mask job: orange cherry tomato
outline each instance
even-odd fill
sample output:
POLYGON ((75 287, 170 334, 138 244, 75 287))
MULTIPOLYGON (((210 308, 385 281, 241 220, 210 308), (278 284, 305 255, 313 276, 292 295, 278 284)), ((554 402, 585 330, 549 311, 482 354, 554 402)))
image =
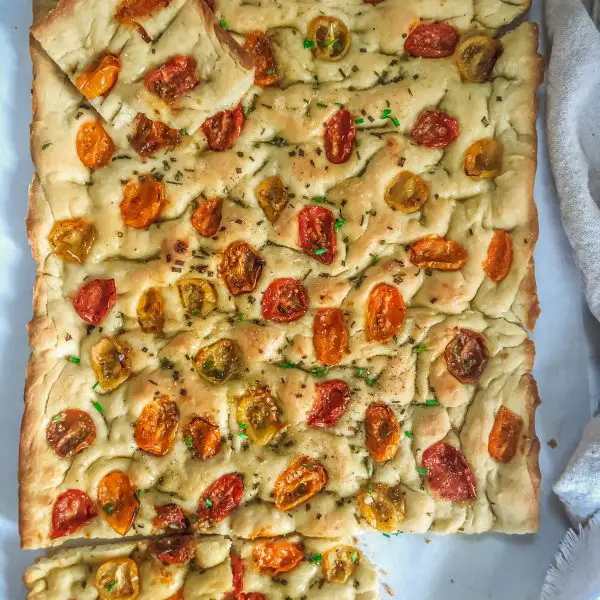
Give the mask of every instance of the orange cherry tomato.
POLYGON ((459 73, 464 80, 469 82, 482 83, 488 80, 490 74, 499 56, 503 51, 503 47, 500 41, 485 35, 479 35, 468 38, 461 43, 457 55, 457 62, 459 73))
POLYGON ((342 109, 333 115, 326 125, 325 129, 324 140, 325 153, 329 161, 335 164, 341 164, 346 162, 351 156, 356 136, 356 128, 353 116, 348 110, 342 109))
POLYGON ((109 473, 102 478, 98 484, 97 493, 97 500, 99 512, 108 523, 119 535, 124 536, 131 528, 138 511, 140 503, 131 484, 128 476, 122 471, 116 470, 109 473))
POLYGON ((101 323, 106 317, 116 302, 116 288, 114 279, 94 279, 84 284, 78 291, 73 300, 74 309, 81 319, 90 324, 97 325, 101 323))
POLYGON ((309 299, 307 292, 301 281, 291 278, 279 278, 270 283, 264 293, 261 304, 261 310, 264 319, 278 323, 286 323, 294 321, 302 317, 307 312, 309 299))
POLYGON ((458 136, 459 132, 458 121, 446 113, 441 111, 423 111, 418 117, 413 127, 411 134, 412 139, 416 144, 431 148, 443 149, 450 145, 458 136))
POLYGON ((147 89, 166 102, 172 102, 186 94, 197 86, 199 82, 196 72, 197 62, 192 56, 176 55, 167 60, 164 64, 148 73, 144 78, 144 82, 147 89))
POLYGON ((335 232, 335 220, 332 212, 324 207, 316 206, 308 206, 301 210, 298 215, 298 227, 299 247, 308 255, 323 264, 328 265, 332 264, 335 258, 337 249, 337 240, 335 232))
POLYGON ((228 246, 222 253, 219 271, 230 293, 235 296, 251 292, 255 289, 262 272, 264 261, 258 252, 246 242, 240 241, 235 241, 228 246))
POLYGON ((134 560, 130 558, 122 557, 108 560, 102 563, 97 570, 94 584, 99 595, 99 600, 136 600, 139 595, 140 588, 138 568, 134 560))
POLYGON ((278 477, 274 486, 275 505, 278 510, 286 512, 304 503, 317 494, 324 488, 327 482, 327 473, 324 467, 317 461, 307 456, 300 456, 289 464, 287 468, 278 477))
POLYGON ((210 485, 204 492, 200 498, 196 513, 199 519, 200 524, 204 525, 208 525, 219 522, 226 518, 239 504, 242 498, 244 487, 243 478, 237 473, 230 473, 222 476, 210 485))
POLYGON ((87 412, 75 409, 66 409, 53 416, 46 429, 46 439, 50 447, 53 448, 57 455, 62 458, 71 458, 94 443, 96 436, 96 428, 94 422, 87 412))
POLYGON ((461 452, 446 442, 439 441, 425 450, 422 457, 422 465, 427 471, 428 484, 433 494, 440 498, 455 501, 468 501, 476 498, 476 490, 475 477, 470 466, 461 452))
POLYGON ((410 247, 409 254, 409 260, 418 267, 424 269, 434 269, 446 271, 454 271, 458 270, 465 264, 468 257, 467 250, 459 243, 453 240, 446 240, 436 235, 431 235, 417 241, 410 247))
POLYGON ((161 334, 163 330, 164 318, 164 302, 159 288, 148 288, 139 299, 137 307, 137 313, 138 321, 143 332, 161 334))
POLYGON ((456 334, 447 345, 444 352, 444 357, 448 370, 452 376, 462 383, 469 383, 474 384, 479 380, 484 371, 488 361, 489 355, 484 337, 480 334, 470 329, 463 328, 458 330, 456 334))
POLYGON ((97 515, 93 502, 87 494, 79 490, 71 489, 59 495, 54 504, 52 514, 52 525, 50 539, 54 539, 72 534, 78 529, 84 525, 97 515))
POLYGON ((117 82, 118 76, 121 68, 119 58, 109 54, 101 58, 97 65, 79 75, 76 79, 75 85, 82 94, 89 100, 102 96, 107 95, 117 82))
POLYGON ((201 417, 197 416, 192 419, 183 430, 184 440, 186 445, 190 450, 194 457, 205 460, 215 455, 219 452, 221 445, 221 434, 219 426, 209 417, 201 417))
POLYGON ((467 150, 464 161, 464 168, 465 174, 473 179, 495 178, 501 174, 503 157, 503 146, 500 142, 492 138, 486 138, 474 142, 467 150))
POLYGON ((168 529, 178 531, 183 531, 188 529, 190 524, 181 506, 174 503, 170 503, 163 505, 153 505, 157 516, 153 520, 153 528, 161 532, 168 529))
POLYGON ((274 577, 282 573, 288 572, 297 566, 304 557, 304 553, 300 546, 296 543, 285 540, 277 540, 273 541, 265 541, 257 543, 253 549, 252 555, 255 569, 259 572, 274 577))
POLYGON ((186 563, 195 556, 195 541, 193 535, 181 535, 179 536, 169 537, 151 541, 148 546, 148 551, 164 565, 181 564, 186 563))
POLYGON ((176 129, 171 128, 164 123, 159 121, 153 121, 148 118, 142 113, 138 113, 133 123, 133 134, 130 139, 131 146, 141 157, 148 157, 154 155, 160 150, 165 148, 172 149, 180 143, 182 138, 181 133, 176 129))
POLYGON ((205 237, 210 237, 215 236, 221 224, 222 212, 223 199, 217 197, 213 197, 201 202, 195 210, 191 218, 192 225, 196 231, 205 237))
POLYGON ((400 486, 392 486, 381 483, 374 483, 362 488, 357 497, 357 505, 363 517, 371 527, 383 532, 390 534, 398 531, 405 517, 406 511, 406 502, 404 494, 400 486))
POLYGON ((498 283, 504 279, 508 274, 512 265, 513 255, 513 246, 511 236, 505 231, 499 230, 494 235, 489 245, 486 259, 483 265, 484 271, 494 283, 498 283))
POLYGON ((307 425, 314 427, 321 427, 330 428, 335 427, 338 421, 346 411, 350 400, 350 389, 347 383, 341 380, 331 380, 322 383, 316 384, 316 393, 317 397, 311 409, 307 418, 307 425))
POLYGON ((398 451, 400 438, 400 426, 394 413, 390 407, 384 404, 378 403, 373 403, 366 409, 365 421, 366 439, 365 444, 367 449, 372 457, 378 462, 382 462, 392 459, 398 451))
POLYGON ((163 183, 155 180, 152 176, 145 175, 140 177, 137 181, 133 179, 127 182, 123 190, 123 199, 120 206, 121 215, 125 224, 133 228, 142 229, 148 227, 158 219, 164 207, 165 201, 165 187, 163 183))
POLYGON ((107 165, 111 158, 115 148, 114 143, 99 121, 89 121, 82 124, 79 128, 76 137, 76 149, 78 157, 85 167, 92 169, 98 169, 107 165))
POLYGON ((488 445, 488 449, 490 456, 500 463, 507 463, 511 461, 517 452, 518 444, 523 426, 523 419, 505 406, 501 406, 496 415, 494 423, 489 438, 488 445))
POLYGON ((413 57, 434 58, 441 58, 451 56, 454 52, 459 39, 459 35, 455 28, 445 23, 433 23, 429 24, 419 24, 411 31, 406 40, 403 48, 413 57))
POLYGON ((151 39, 143 27, 139 24, 139 20, 149 15, 158 9, 166 7, 170 4, 171 0, 123 0, 116 9, 115 16, 115 20, 119 23, 135 27, 145 42, 150 43, 151 39))
POLYGON ((53 253, 60 257, 67 262, 82 264, 85 262, 96 236, 96 230, 94 226, 88 223, 84 219, 78 218, 55 221, 48 238, 53 253))
POLYGON ((389 342, 400 330, 403 324, 406 313, 406 309, 402 295, 396 287, 385 283, 382 283, 375 286, 370 293, 368 301, 366 323, 366 336, 368 341, 375 341, 381 343, 389 342))
POLYGON ((313 344, 316 357, 318 361, 326 365, 333 365, 339 363, 345 354, 349 352, 348 337, 348 333, 345 322, 343 310, 336 308, 325 308, 317 311, 313 321, 313 344))
POLYGON ((264 31, 256 31, 247 36, 243 47, 250 52, 254 58, 255 70, 254 83, 259 86, 263 87, 267 87, 275 84, 278 80, 276 59, 271 39, 264 31))
POLYGON ((234 144, 240 135, 245 119, 244 112, 240 103, 234 109, 221 111, 210 117, 202 124, 201 128, 207 140, 210 149, 214 151, 223 151, 232 148, 234 144))
POLYGON ((135 427, 134 438, 139 448, 155 456, 164 456, 171 450, 179 425, 179 410, 176 403, 167 396, 162 396, 151 401, 145 406, 137 420, 135 427))
POLYGON ((278 176, 272 176, 265 179, 255 187, 255 195, 259 204, 263 210, 266 216, 271 223, 276 222, 289 200, 289 196, 281 178, 278 176))
POLYGON ((393 180, 386 190, 384 199, 390 208, 409 214, 420 210, 429 197, 429 186, 422 178, 408 171, 403 171, 393 180))

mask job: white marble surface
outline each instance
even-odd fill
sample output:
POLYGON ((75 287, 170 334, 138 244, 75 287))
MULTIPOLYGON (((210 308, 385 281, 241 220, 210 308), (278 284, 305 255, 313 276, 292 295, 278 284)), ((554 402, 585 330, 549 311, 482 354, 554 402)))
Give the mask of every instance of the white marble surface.
MULTIPOLYGON (((537 345, 536 374, 543 403, 538 411, 537 428, 542 447, 540 459, 543 478, 541 498, 541 531, 537 535, 518 537, 487 535, 476 537, 397 536, 389 539, 374 534, 367 537, 368 545, 384 572, 381 577, 399 599, 421 600, 537 600, 545 572, 566 529, 567 522, 561 507, 551 492, 551 485, 565 465, 600 394, 600 327, 589 315, 583 304, 578 275, 572 261, 568 244, 560 226, 557 201, 545 150, 545 134, 540 120, 540 157, 535 193, 540 215, 540 236, 536 254, 538 281, 542 312, 534 337, 537 345), (556 450, 546 446, 550 438, 559 441, 556 450)), ((28 353, 25 324, 30 317, 34 265, 27 246, 24 220, 27 208, 27 188, 32 172, 28 148, 28 127, 30 119, 30 69, 27 34, 30 18, 30 0, 0 0, 0 180, 0 599, 17 600, 26 596, 21 581, 22 572, 36 554, 19 550, 17 523, 17 466, 24 374, 28 353)), ((534 1, 531 18, 541 23, 541 0, 534 1)))

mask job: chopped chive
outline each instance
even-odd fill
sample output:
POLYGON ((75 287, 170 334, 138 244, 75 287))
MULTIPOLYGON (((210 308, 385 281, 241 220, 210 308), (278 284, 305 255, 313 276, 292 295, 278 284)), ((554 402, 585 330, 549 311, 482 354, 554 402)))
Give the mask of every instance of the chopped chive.
POLYGON ((342 108, 344 107, 344 104, 339 102, 335 102, 334 104, 339 107, 342 108))
POLYGON ((103 408, 98 402, 92 401, 92 404, 97 411, 102 415, 104 415, 104 410, 103 408))
POLYGON ((389 109, 384 109, 382 113, 380 118, 385 119, 389 118, 391 115, 391 110, 389 109))
POLYGON ((243 439, 248 439, 248 435, 245 433, 241 432, 237 434, 239 435, 238 436, 243 439))
POLYGON ((429 399, 424 402, 425 406, 439 406, 440 404, 438 400, 434 399, 429 399))
POLYGON ((325 253, 326 253, 326 249, 319 249, 315 250, 315 252, 316 255, 321 255, 325 253))
POLYGON ((371 387, 375 385, 377 379, 366 376, 364 380, 367 385, 371 387))
POLYGON ((391 120, 395 127, 398 127, 399 125, 399 120, 395 117, 391 117, 391 120))
POLYGON ((52 421, 53 423, 57 423, 61 421, 61 413, 57 414, 52 417, 52 421))
POLYGON ((106 586, 106 590, 109 592, 113 591, 116 587, 117 583, 113 581, 113 582, 108 583, 106 586))
POLYGON ((358 118, 354 119, 355 124, 360 124, 364 123, 364 118, 358 118))
POLYGON ((419 474, 428 474, 428 469, 426 468, 418 468, 416 469, 419 474))
POLYGON ((392 338, 394 342, 394 343, 398 344, 399 343, 399 339, 397 335, 394 334, 392 337, 392 338))
POLYGON ((48 148, 52 145, 52 142, 48 142, 50 143, 46 143, 42 146, 42 150, 46 150, 48 148))
POLYGON ((320 102, 319 101, 316 105, 317 107, 322 108, 326 108, 327 106, 328 105, 320 102))
POLYGON ((135 496, 139 499, 143 491, 141 488, 140 488, 135 491, 135 496))
POLYGON ((373 266, 377 264, 379 261, 379 257, 378 255, 374 255, 371 260, 370 264, 373 266))
POLYGON ((356 376, 361 377, 364 373, 364 369, 362 368, 358 368, 356 372, 356 376))
POLYGON ((68 356, 68 360, 73 363, 76 364, 80 364, 81 361, 79 357, 72 356, 68 356))
POLYGON ((408 439, 412 439, 413 437, 413 433, 410 431, 405 431, 405 435, 408 439))
POLYGON ((238 317, 239 322, 240 321, 244 321, 244 315, 240 313, 238 317))
POLYGON ((247 427, 247 425, 246 424, 242 422, 243 423, 239 423, 239 428, 242 429, 246 429, 247 427))
POLYGON ((180 134, 183 136, 187 136, 188 134, 186 128, 181 128, 180 130, 180 134))
POLYGON ((367 489, 367 493, 370 495, 372 495, 372 486, 370 485, 368 485, 367 489))
POLYGON ((335 231, 337 231, 343 227, 346 222, 344 219, 341 218, 336 220, 334 228, 335 228, 335 231))
POLYGON ((387 538, 390 538, 391 537, 390 534, 386 533, 383 533, 383 536, 387 538))
POLYGON ((320 565, 322 561, 322 554, 318 553, 312 553, 307 556, 308 560, 312 563, 318 565, 320 565))
POLYGON ((355 564, 358 562, 358 552, 356 551, 351 554, 351 561, 354 565, 355 564))
POLYGON ((426 351, 427 349, 427 345, 423 343, 421 343, 413 347, 413 351, 418 354, 426 351))
POLYGON ((207 499, 206 497, 205 502, 207 506, 212 506, 213 504, 213 503, 208 497, 207 499))
POLYGON ((92 387, 93 390, 97 390, 96 389, 99 385, 99 384, 98 380, 92 387))
POLYGON ((282 368, 289 369, 296 368, 297 366, 296 364, 288 361, 285 362, 279 365, 282 368))
POLYGON ((117 507, 115 503, 108 503, 101 506, 104 513, 110 516, 114 513, 117 507))
POLYGON ((328 372, 328 367, 313 367, 311 370, 311 374, 315 377, 321 377, 325 376, 328 372))
POLYGON ((314 198, 313 196, 313 201, 316 203, 324 203, 326 199, 325 196, 315 196, 314 198))
POLYGON ((314 46, 314 42, 310 40, 306 39, 304 39, 303 44, 304 48, 310 48, 314 46))
POLYGON ((228 28, 228 26, 225 20, 221 19, 219 22, 219 24, 223 29, 227 30, 228 28))
POLYGON ((272 68, 270 68, 266 70, 266 74, 269 75, 273 75, 274 71, 274 69, 272 68))
POLYGON ((325 47, 331 47, 336 44, 336 39, 334 38, 330 39, 326 39, 325 42, 325 47))
POLYGON ((191 436, 190 435, 186 435, 184 440, 186 445, 188 448, 192 448, 193 446, 193 441, 191 436))

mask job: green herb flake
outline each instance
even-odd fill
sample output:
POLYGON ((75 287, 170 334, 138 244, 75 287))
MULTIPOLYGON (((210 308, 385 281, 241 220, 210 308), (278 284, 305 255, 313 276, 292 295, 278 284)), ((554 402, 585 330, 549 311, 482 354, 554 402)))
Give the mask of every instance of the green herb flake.
POLYGON ((53 416, 52 418, 52 422, 55 423, 59 423, 61 420, 61 414, 63 413, 59 413, 59 414, 53 416))
POLYGON ((360 369, 357 369, 356 373, 355 373, 357 377, 362 377, 364 373, 364 369, 362 368, 358 368, 360 369))
POLYGON ((101 506, 104 513, 110 516, 114 513, 117 507, 115 503, 108 503, 101 506))
POLYGON ((390 121, 391 120, 395 127, 399 127, 399 120, 395 117, 391 117, 390 121))
POLYGON ((320 565, 322 561, 322 554, 320 553, 313 553, 308 555, 308 558, 309 562, 314 563, 312 564, 320 565))
POLYGON ((394 334, 392 337, 393 340, 395 344, 399 344, 399 340, 398 336, 394 334))
POLYGON ((46 143, 42 146, 42 150, 46 150, 48 148, 52 145, 52 142, 48 142, 50 143, 46 143))
POLYGON ((372 495, 372 486, 370 485, 368 485, 367 489, 367 493, 370 495, 372 495))
POLYGON ((219 22, 219 25, 225 30, 229 29, 228 28, 227 22, 223 19, 222 18, 219 22))
POLYGON ((116 587, 117 583, 113 581, 107 584, 106 585, 106 590, 109 592, 113 591, 116 587))
POLYGON ((193 441, 191 436, 190 435, 186 435, 184 440, 186 445, 188 448, 192 448, 193 446, 193 441))
POLYGON ((379 256, 378 255, 374 255, 371 260, 370 264, 373 266, 377 264, 378 264, 379 260, 379 256))
POLYGON ((325 196, 315 196, 314 198, 313 196, 313 201, 316 203, 324 203, 326 200, 325 196))
POLYGON ((238 436, 243 439, 248 439, 248 435, 245 433, 241 432, 237 434, 239 435, 238 436))
POLYGON ((364 122, 364 118, 358 118, 354 119, 355 124, 363 124, 364 122))
POLYGON ((213 501, 208 498, 206 498, 205 501, 206 505, 210 507, 211 506, 213 506, 213 501))
POLYGON ((311 374, 315 377, 324 377, 328 372, 328 367, 313 367, 311 370, 311 374))
POLYGON ((387 533, 383 533, 383 536, 387 538, 391 538, 391 535, 387 533))
POLYGON ((410 431, 405 431, 405 435, 408 439, 412 439, 413 437, 413 433, 410 431))
POLYGON ((322 108, 327 108, 327 104, 326 104, 319 102, 316 105, 317 107, 322 108))
POLYGON ((98 380, 92 387, 93 390, 96 390, 99 385, 99 384, 98 380))
POLYGON ((339 231, 344 225, 347 222, 343 219, 341 218, 336 220, 334 228, 335 228, 335 231, 339 231))
POLYGON ((288 361, 285 362, 279 365, 281 368, 288 369, 296 368, 297 366, 296 364, 288 361))
POLYGON ((318 249, 313 252, 317 255, 321 255, 326 253, 327 250, 325 249, 318 249))
POLYGON ((76 364, 80 364, 81 361, 79 357, 72 356, 68 356, 69 363, 70 362, 76 364))
POLYGON ((440 404, 438 400, 434 399, 429 399, 424 402, 425 406, 439 406, 440 404))
POLYGON ((181 128, 180 130, 180 134, 183 136, 187 136, 188 135, 187 130, 186 128, 181 128))
POLYGON ((413 351, 418 354, 425 352, 428 349, 426 344, 422 343, 419 344, 413 347, 413 351))
POLYGON ((353 564, 357 564, 359 559, 358 552, 356 551, 351 554, 351 561, 353 564))
POLYGON ((274 73, 274 69, 272 68, 270 68, 266 70, 266 74, 269 75, 273 75, 274 73))
POLYGON ((367 385, 367 386, 371 387, 375 385, 377 379, 366 376, 364 380, 367 385))
POLYGON ((391 114, 391 110, 389 109, 385 109, 382 113, 380 118, 382 119, 386 119, 390 118, 391 114))
POLYGON ((416 469, 418 473, 424 475, 428 474, 428 469, 426 468, 418 468, 416 469))
POLYGON ((313 41, 306 39, 304 39, 303 44, 304 48, 311 48, 315 45, 313 41))
POLYGON ((92 400, 92 404, 97 411, 102 415, 104 415, 104 410, 100 403, 93 401, 92 400))
POLYGON ((138 499, 139 500, 141 495, 142 495, 143 490, 140 488, 135 491, 135 495, 138 499))

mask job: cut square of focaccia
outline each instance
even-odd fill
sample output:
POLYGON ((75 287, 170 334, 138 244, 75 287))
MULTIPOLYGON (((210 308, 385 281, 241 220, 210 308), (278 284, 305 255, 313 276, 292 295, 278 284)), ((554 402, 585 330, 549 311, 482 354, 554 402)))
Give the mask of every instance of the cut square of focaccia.
POLYGON ((170 537, 148 541, 89 546, 57 551, 40 558, 26 572, 24 578, 28 591, 27 600, 63 600, 70 597, 78 600, 122 598, 130 600, 213 600, 245 598, 256 600, 283 600, 290 597, 311 600, 338 598, 345 600, 377 600, 379 593, 375 568, 364 554, 347 539, 317 540, 295 536, 249 542, 234 541, 218 536, 175 535, 170 537))
POLYGON ((252 59, 215 20, 209 7, 201 0, 158 0, 151 2, 136 0, 111 0, 99 3, 94 0, 64 0, 49 15, 31 27, 33 36, 107 122, 117 127, 128 124, 140 113, 180 130, 194 132, 210 117, 223 110, 234 108, 252 85, 253 77, 252 59))

